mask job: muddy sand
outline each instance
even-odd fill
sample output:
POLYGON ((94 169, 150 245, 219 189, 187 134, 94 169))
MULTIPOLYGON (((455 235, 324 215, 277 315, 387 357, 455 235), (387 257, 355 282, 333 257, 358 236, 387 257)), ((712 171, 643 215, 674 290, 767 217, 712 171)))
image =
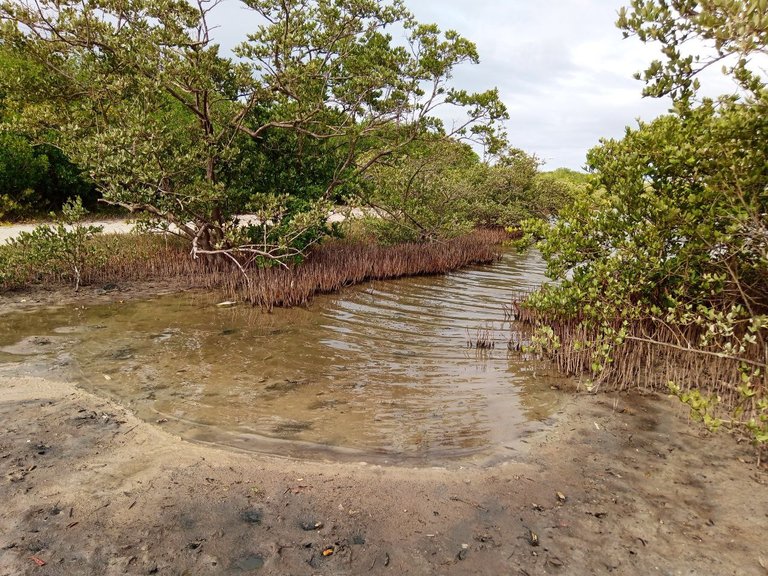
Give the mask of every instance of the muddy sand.
POLYGON ((555 426, 530 438, 524 450, 507 463, 489 468, 416 468, 292 460, 186 442, 162 431, 162 425, 138 421, 127 409, 61 382, 4 374, 0 384, 0 574, 90 575, 135 574, 334 574, 629 574, 766 575, 768 563, 768 474, 755 466, 753 450, 725 435, 708 435, 686 421, 677 405, 665 396, 637 394, 605 395, 570 394, 555 426))

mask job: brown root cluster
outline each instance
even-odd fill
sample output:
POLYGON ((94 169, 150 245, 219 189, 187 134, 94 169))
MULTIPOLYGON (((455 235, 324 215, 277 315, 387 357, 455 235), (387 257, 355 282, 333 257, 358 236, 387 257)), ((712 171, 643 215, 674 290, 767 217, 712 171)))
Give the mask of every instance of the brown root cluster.
MULTIPOLYGON (((254 267, 242 270, 226 259, 208 258, 192 259, 188 244, 176 238, 153 235, 127 235, 99 236, 93 240, 102 255, 98 263, 90 265, 82 270, 81 284, 100 286, 130 282, 170 282, 182 289, 198 288, 222 291, 222 297, 247 303, 266 309, 308 304, 316 294, 329 293, 367 280, 396 278, 407 276, 441 274, 469 265, 492 262, 499 257, 498 245, 509 237, 503 230, 478 230, 459 238, 426 244, 410 243, 387 246, 370 241, 354 241, 334 240, 313 248, 303 262, 286 266, 254 267)), ((20 271, 12 282, 0 283, 0 290, 24 289, 35 286, 54 287, 70 283, 67 270, 42 270, 30 268, 29 272, 20 271)))
POLYGON ((331 242, 314 249, 305 261, 296 266, 285 267, 257 268, 247 271, 247 277, 242 274, 231 274, 222 285, 228 296, 234 299, 239 298, 255 305, 268 309, 274 306, 287 307, 306 304, 317 294, 335 292, 342 288, 369 280, 390 279, 407 276, 442 274, 468 265, 492 262, 499 257, 498 245, 507 238, 503 231, 479 230, 468 235, 443 242, 425 244, 409 243, 387 246, 369 242, 331 242))
MULTIPOLYGON (((636 388, 668 393, 673 387, 682 398, 691 393, 710 399, 700 407, 697 417, 710 416, 737 429, 744 429, 749 421, 760 422, 766 411, 761 405, 768 396, 768 387, 766 335, 764 328, 753 343, 746 338, 746 324, 725 337, 703 338, 707 325, 675 325, 653 318, 635 320, 626 327, 626 334, 617 344, 615 339, 607 359, 595 354, 605 336, 579 319, 548 317, 528 308, 523 303, 515 305, 517 320, 535 330, 546 326, 549 343, 544 346, 547 355, 561 373, 578 377, 589 377, 591 387, 606 390, 626 390, 636 388), (601 369, 596 374, 593 365, 595 361, 601 362, 601 369)), ((613 334, 618 334, 622 326, 617 321, 613 334)), ((693 410, 696 403, 689 402, 693 410)))

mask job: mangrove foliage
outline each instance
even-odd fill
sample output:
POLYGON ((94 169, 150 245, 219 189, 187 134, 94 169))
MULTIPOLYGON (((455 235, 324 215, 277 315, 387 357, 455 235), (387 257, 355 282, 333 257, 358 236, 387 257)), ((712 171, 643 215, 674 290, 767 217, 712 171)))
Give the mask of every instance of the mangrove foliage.
POLYGON ((670 391, 690 405, 693 413, 713 429, 724 425, 747 434, 760 446, 768 440, 768 94, 756 62, 768 52, 768 20, 764 2, 634 1, 629 10, 622 10, 618 24, 627 33, 661 45, 664 59, 653 62, 642 76, 649 96, 671 95, 675 112, 627 130, 621 140, 605 140, 587 155, 593 184, 552 223, 531 222, 526 229, 537 238, 551 277, 559 281, 532 295, 527 304, 531 320, 540 325, 539 344, 553 354, 565 371, 590 374, 590 386, 629 387, 639 385, 670 391), (702 97, 700 73, 715 63, 734 81, 734 93, 717 98, 702 97), (689 44, 709 46, 710 54, 691 54, 689 44))

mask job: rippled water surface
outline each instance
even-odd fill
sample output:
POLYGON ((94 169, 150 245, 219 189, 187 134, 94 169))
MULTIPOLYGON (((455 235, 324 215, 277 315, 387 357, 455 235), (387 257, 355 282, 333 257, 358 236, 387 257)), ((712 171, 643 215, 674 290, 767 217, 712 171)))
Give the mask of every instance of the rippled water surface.
POLYGON ((507 351, 509 333, 502 307, 516 292, 536 285, 543 279, 543 265, 536 255, 507 254, 500 263, 443 276, 368 283, 332 296, 319 297, 309 309, 277 310, 269 315, 245 306, 221 309, 210 295, 191 293, 163 296, 149 300, 81 308, 59 308, 5 316, 0 331, 0 361, 3 372, 51 372, 73 379, 87 389, 129 405, 141 416, 189 439, 296 456, 333 457, 437 464, 452 461, 492 462, 508 456, 523 436, 542 425, 557 407, 557 397, 551 388, 557 378, 545 364, 507 351), (485 351, 467 347, 481 331, 495 340, 495 348, 485 351))

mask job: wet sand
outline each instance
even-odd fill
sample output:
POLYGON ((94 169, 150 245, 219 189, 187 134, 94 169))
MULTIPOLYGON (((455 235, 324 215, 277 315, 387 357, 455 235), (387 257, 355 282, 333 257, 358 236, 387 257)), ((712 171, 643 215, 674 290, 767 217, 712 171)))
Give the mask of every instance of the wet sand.
POLYGON ((487 468, 413 468, 285 459, 181 441, 157 425, 138 421, 127 409, 59 381, 17 376, 6 370, 0 380, 0 575, 225 574, 513 574, 632 574, 765 575, 768 558, 764 540, 768 525, 768 474, 755 466, 753 449, 726 435, 710 436, 686 421, 675 401, 654 394, 591 395, 566 392, 565 406, 552 428, 529 438, 526 447, 505 464, 487 468))

